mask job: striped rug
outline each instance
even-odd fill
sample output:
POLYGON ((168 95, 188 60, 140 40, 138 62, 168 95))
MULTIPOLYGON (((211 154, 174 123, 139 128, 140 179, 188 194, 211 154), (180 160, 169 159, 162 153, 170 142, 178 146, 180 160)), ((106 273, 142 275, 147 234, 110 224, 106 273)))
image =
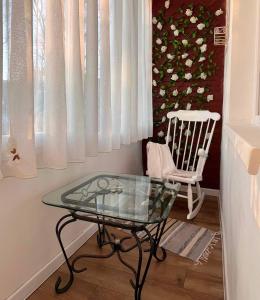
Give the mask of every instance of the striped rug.
MULTIPOLYGON (((195 225, 177 220, 169 218, 166 225, 160 244, 160 246, 169 251, 181 256, 189 259, 199 264, 207 261, 212 249, 220 239, 220 232, 215 232, 206 228, 195 225)), ((156 229, 151 223, 147 228, 154 236, 156 229)), ((139 235, 140 237, 144 236, 143 231, 139 235)))

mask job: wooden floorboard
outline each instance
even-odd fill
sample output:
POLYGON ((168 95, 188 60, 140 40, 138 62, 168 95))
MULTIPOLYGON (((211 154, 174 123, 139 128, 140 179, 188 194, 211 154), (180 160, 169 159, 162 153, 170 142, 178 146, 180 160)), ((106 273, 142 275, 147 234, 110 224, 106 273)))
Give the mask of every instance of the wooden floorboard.
MULTIPOLYGON (((209 258, 208 262, 201 265, 196 265, 191 261, 176 255, 169 252, 166 260, 161 263, 154 261, 152 263, 143 289, 142 298, 144 300, 224 300, 223 289, 222 258, 221 240, 216 246, 209 258)), ((68 273, 64 264, 27 299, 32 300, 120 300, 124 299, 127 300, 134 299, 133 294, 133 290, 128 282, 132 274, 119 262, 116 256, 112 257, 104 260, 92 259, 85 259, 78 262, 77 267, 87 266, 87 271, 75 275, 75 279, 73 284, 69 291, 60 295, 55 294, 54 289, 55 282, 58 275, 65 279, 68 273)), ((190 222, 197 225, 203 226, 216 231, 220 231, 218 203, 215 197, 207 197, 205 200, 200 212, 196 218, 190 222)), ((185 221, 187 213, 187 203, 181 199, 177 199, 171 213, 171 217, 185 221)), ((75 253, 74 257, 87 252, 98 253, 105 253, 107 250, 100 250, 96 244, 96 235, 94 235, 75 253)), ((136 262, 137 252, 133 251, 124 255, 127 261, 133 264, 136 262)), ((125 236, 124 232, 114 229, 118 236, 125 236)))

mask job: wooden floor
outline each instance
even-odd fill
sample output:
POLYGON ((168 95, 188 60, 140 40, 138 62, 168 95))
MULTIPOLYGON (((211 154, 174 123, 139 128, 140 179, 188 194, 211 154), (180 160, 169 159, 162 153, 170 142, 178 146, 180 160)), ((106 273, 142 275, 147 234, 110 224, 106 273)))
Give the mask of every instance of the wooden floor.
MULTIPOLYGON (((153 260, 143 289, 142 300, 153 300, 157 299, 164 300, 217 300, 224 299, 223 292, 222 257, 221 242, 219 242, 210 257, 208 262, 202 265, 195 266, 191 261, 168 252, 167 258, 163 263, 159 263, 153 260)), ((52 300, 56 299, 63 300, 127 300, 134 299, 133 294, 133 289, 130 287, 129 280, 133 275, 118 260, 114 255, 111 259, 101 260, 90 259, 82 260, 76 265, 80 267, 86 265, 88 270, 82 273, 75 275, 75 280, 69 291, 64 294, 56 295, 54 291, 54 286, 57 276, 61 274, 64 279, 68 271, 64 265, 56 272, 37 290, 27 299, 32 300, 52 300)), ((219 223, 218 204, 215 197, 208 197, 204 202, 202 209, 197 217, 192 223, 206 227, 215 230, 219 230, 219 223)), ((187 205, 183 200, 179 199, 175 203, 171 215, 173 217, 182 220, 186 220, 187 205)), ((106 250, 99 250, 96 244, 96 236, 93 236, 90 240, 77 251, 76 255, 88 252, 98 253, 106 250)), ((135 263, 137 255, 135 251, 126 255, 128 262, 135 263)), ((120 236, 124 235, 123 231, 116 230, 116 233, 120 236)))

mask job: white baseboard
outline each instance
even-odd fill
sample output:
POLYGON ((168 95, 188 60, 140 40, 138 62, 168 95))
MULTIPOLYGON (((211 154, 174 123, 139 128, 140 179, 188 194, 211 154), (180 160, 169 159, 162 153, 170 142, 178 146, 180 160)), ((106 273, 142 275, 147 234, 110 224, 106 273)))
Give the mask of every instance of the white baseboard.
MULTIPOLYGON (((26 282, 17 290, 10 296, 6 300, 24 300, 28 298, 44 281, 48 279, 50 275, 54 273, 64 262, 65 260, 63 256, 62 252, 61 252, 46 265, 36 273, 26 282)), ((89 226, 74 240, 65 248, 68 256, 69 257, 79 249, 97 230, 97 224, 89 224, 89 226)))
MULTIPOLYGON (((206 193, 204 194, 210 196, 214 196, 219 197, 220 193, 221 192, 217 189, 211 189, 205 188, 201 188, 202 192, 206 193)), ((182 185, 181 190, 181 192, 186 192, 187 188, 187 186, 186 185, 182 185)), ((195 194, 196 192, 196 187, 194 186, 193 185, 192 189, 195 194)))

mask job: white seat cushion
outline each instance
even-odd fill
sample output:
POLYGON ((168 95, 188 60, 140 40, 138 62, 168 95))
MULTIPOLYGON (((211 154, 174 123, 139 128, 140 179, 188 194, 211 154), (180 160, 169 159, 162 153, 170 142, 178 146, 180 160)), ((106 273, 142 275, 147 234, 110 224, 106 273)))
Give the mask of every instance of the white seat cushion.
POLYGON ((202 176, 198 175, 197 173, 193 171, 176 170, 173 172, 165 174, 164 179, 176 181, 185 183, 189 183, 194 184, 198 181, 200 181, 202 180, 202 176))

